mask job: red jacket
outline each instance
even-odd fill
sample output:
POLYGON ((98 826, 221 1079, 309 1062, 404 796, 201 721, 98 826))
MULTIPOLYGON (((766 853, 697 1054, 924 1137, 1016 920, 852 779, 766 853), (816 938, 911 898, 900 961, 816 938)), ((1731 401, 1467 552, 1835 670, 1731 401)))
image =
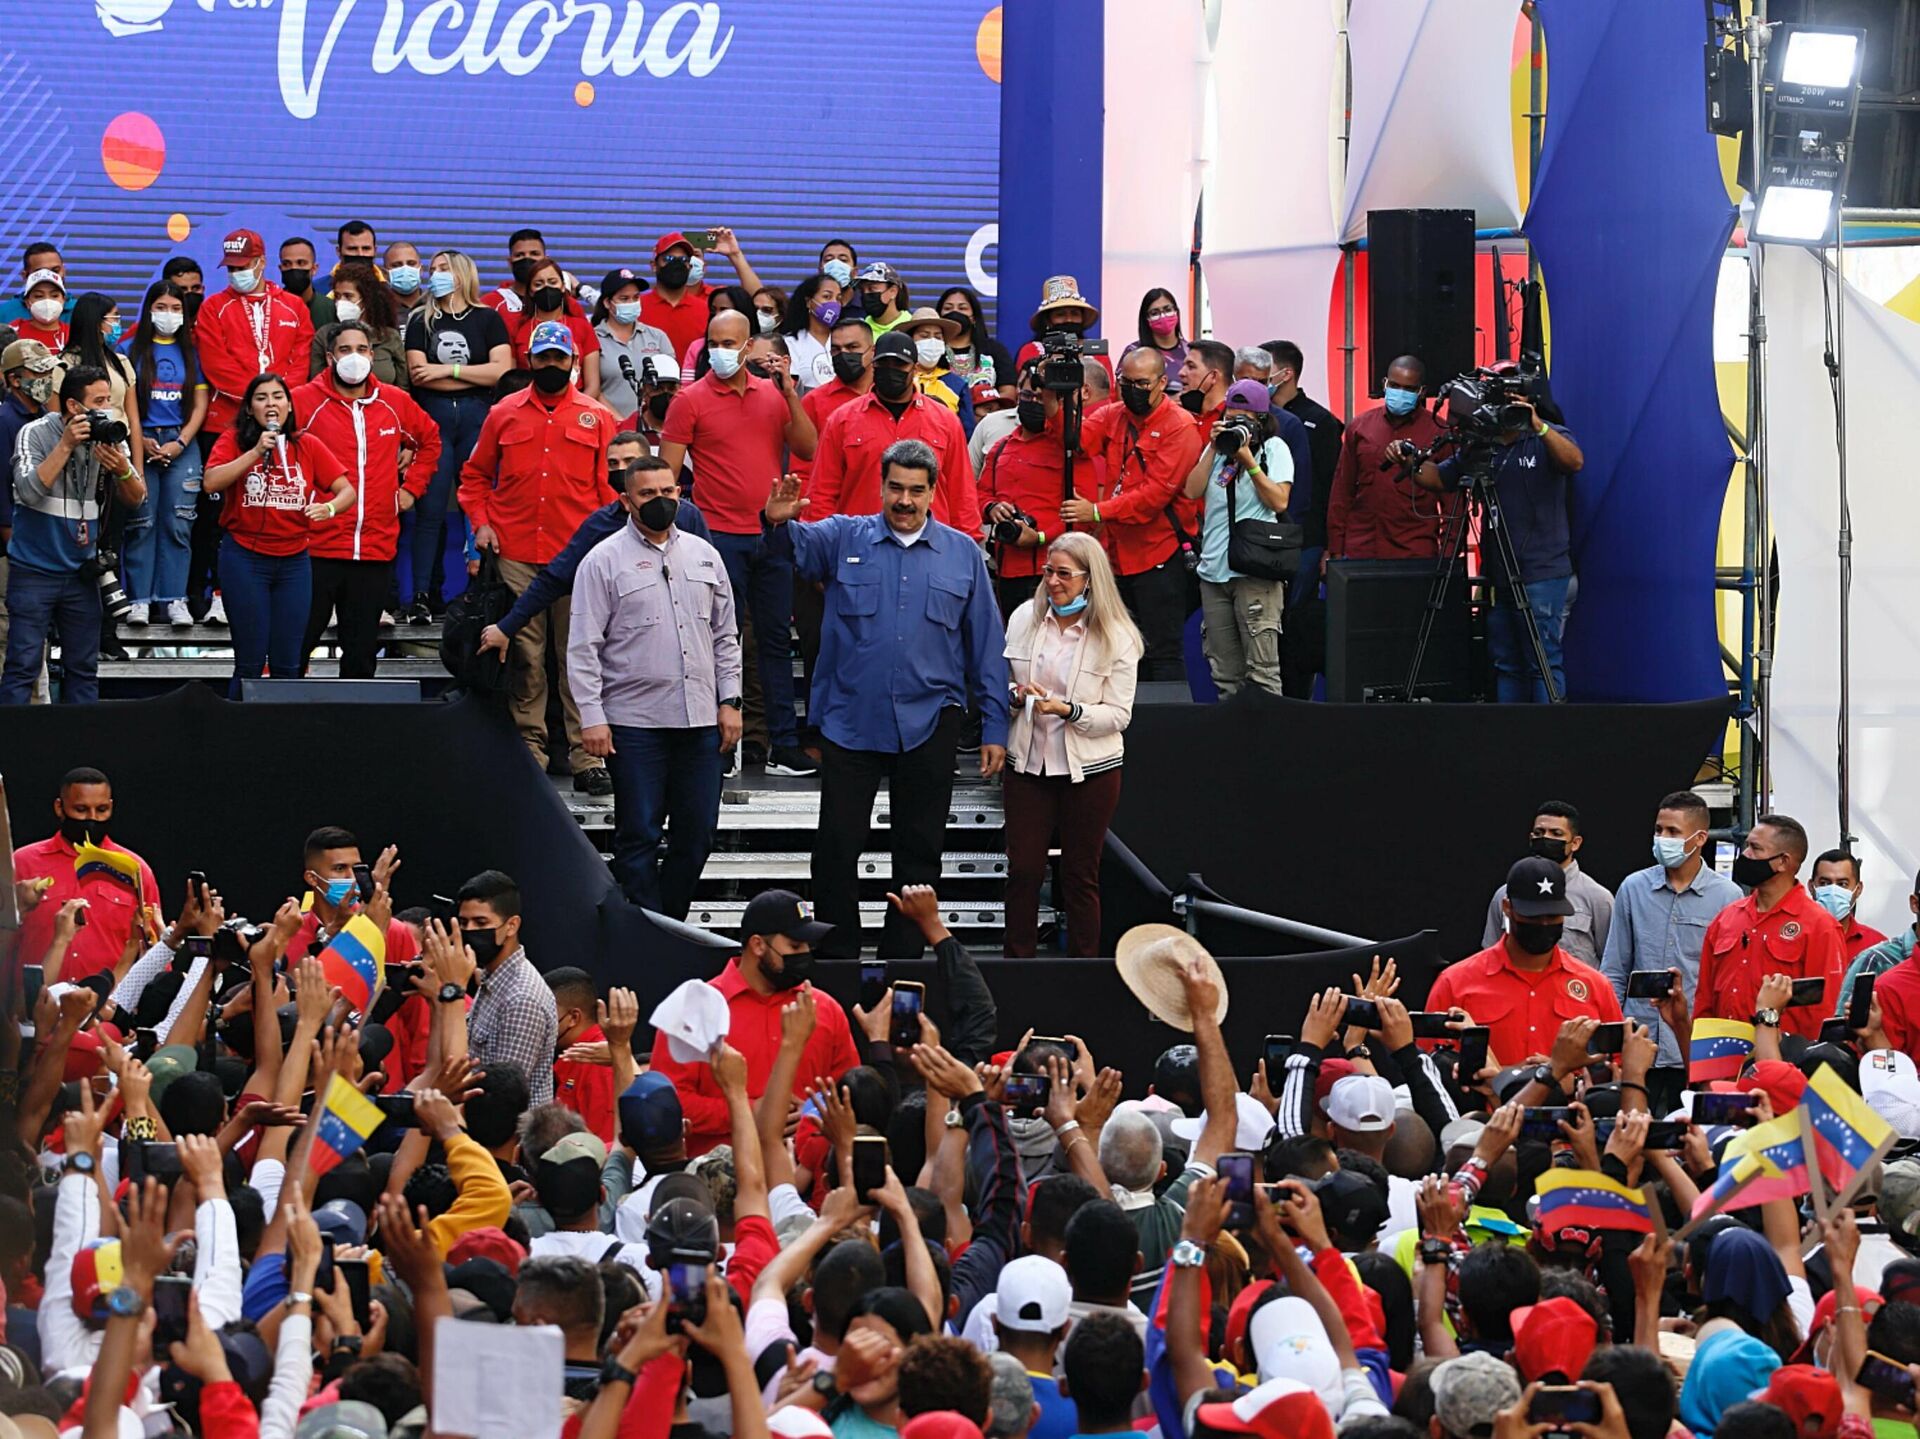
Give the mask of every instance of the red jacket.
POLYGON ((1095 497, 1101 516, 1101 537, 1118 575, 1135 575, 1154 568, 1172 556, 1177 546, 1174 529, 1165 511, 1175 504, 1205 440, 1193 418, 1176 403, 1166 399, 1144 419, 1136 419, 1121 403, 1113 401, 1089 414, 1084 421, 1082 447, 1087 456, 1098 461, 1090 478, 1098 487, 1095 497))
MULTIPOLYGON (((17 945, 18 963, 40 965, 52 939, 54 921, 62 905, 74 898, 89 900, 88 923, 77 931, 65 955, 58 978, 73 983, 116 966, 144 903, 159 906, 160 899, 154 875, 144 859, 139 862, 140 887, 137 893, 113 873, 95 870, 83 878, 76 874, 76 849, 57 833, 47 839, 16 848, 12 856, 16 882, 50 877, 54 882, 34 907, 22 914, 17 945)), ((114 852, 131 853, 108 838, 102 847, 114 852)))
MULTIPOLYGON (((840 409, 862 396, 836 378, 807 392, 802 398, 802 408, 815 427, 817 434, 824 429, 828 419, 840 409)), ((805 481, 812 471, 814 460, 791 456, 789 462, 792 470, 805 481)))
POLYGON ((265 280, 252 297, 244 297, 229 288, 205 296, 194 324, 195 350, 212 391, 205 429, 212 434, 229 428, 238 412, 240 396, 255 375, 268 372, 279 374, 294 388, 308 380, 314 331, 308 307, 277 285, 265 280))
POLYGON ((400 530, 396 494, 403 487, 417 500, 425 494, 434 473, 441 445, 438 426, 404 390, 369 379, 364 396, 356 401, 340 395, 331 369, 294 393, 295 411, 306 431, 316 435, 343 461, 356 492, 353 511, 316 530, 308 551, 315 557, 382 562, 394 559, 400 530), (399 456, 404 447, 414 452, 404 483, 399 476, 399 456))
POLYGON ((502 558, 535 565, 550 562, 607 498, 605 477, 607 449, 620 423, 610 408, 570 387, 550 403, 531 387, 493 405, 461 473, 458 495, 461 508, 475 530, 490 525, 496 533, 502 558))
POLYGON ((981 508, 964 431, 954 413, 939 401, 916 393, 898 421, 878 398, 871 394, 850 401, 833 413, 821 429, 805 491, 809 501, 803 517, 812 522, 837 514, 857 515, 879 513, 881 502, 881 454, 897 439, 920 439, 934 450, 939 466, 932 517, 971 536, 979 532, 981 508))
MULTIPOLYGON (((997 502, 1006 501, 1037 520, 1039 530, 1051 540, 1064 529, 1058 513, 1064 494, 1064 460, 1060 419, 1057 414, 1038 435, 1018 427, 989 450, 979 475, 980 500, 983 513, 997 502)), ((999 552, 999 573, 1002 579, 1037 577, 1047 552, 1044 546, 1026 548, 1002 546, 999 552)), ((1098 484, 1092 473, 1097 463, 1084 455, 1075 460, 1075 490, 1085 496, 1093 493, 1098 484)))
POLYGON ((1798 882, 1777 905, 1762 914, 1752 893, 1722 909, 1706 930, 1695 991, 1693 1018, 1712 1017, 1748 1022, 1755 1011, 1759 986, 1769 974, 1784 973, 1795 979, 1819 976, 1826 981, 1821 1004, 1782 1009, 1780 1031, 1815 1040, 1823 1021, 1836 1012, 1843 963, 1841 934, 1833 919, 1798 882))

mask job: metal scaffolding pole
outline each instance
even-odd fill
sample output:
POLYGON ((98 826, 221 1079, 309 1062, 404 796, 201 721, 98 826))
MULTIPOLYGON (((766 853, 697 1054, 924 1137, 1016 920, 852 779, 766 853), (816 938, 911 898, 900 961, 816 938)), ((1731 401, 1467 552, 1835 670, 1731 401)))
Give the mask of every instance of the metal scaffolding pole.
MULTIPOLYGON (((1764 303, 1764 247, 1749 242, 1748 410, 1742 564, 1741 568, 1742 626, 1741 718, 1743 743, 1737 805, 1739 828, 1744 832, 1766 808, 1770 794, 1770 687, 1772 656, 1772 622, 1766 557, 1770 547, 1765 399, 1767 330, 1764 303)), ((1765 164, 1764 95, 1765 0, 1754 0, 1746 37, 1750 68, 1751 106, 1747 142, 1752 161, 1751 194, 1757 199, 1758 177, 1765 164)))

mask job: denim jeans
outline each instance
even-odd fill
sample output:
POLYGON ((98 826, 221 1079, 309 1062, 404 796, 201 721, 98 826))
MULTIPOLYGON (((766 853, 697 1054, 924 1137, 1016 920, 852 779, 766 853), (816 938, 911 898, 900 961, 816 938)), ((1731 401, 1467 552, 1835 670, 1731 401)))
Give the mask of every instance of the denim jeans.
MULTIPOLYGON (((1546 703, 1548 697, 1522 615, 1514 602, 1512 588, 1503 586, 1498 590, 1498 602, 1488 614, 1488 644, 1495 672, 1497 700, 1502 703, 1546 703)), ((1537 626, 1556 693, 1564 700, 1565 694, 1562 648, 1570 575, 1524 581, 1530 611, 1537 626)))
POLYGON ((710 538, 727 568, 737 614, 751 614, 770 746, 775 749, 794 747, 799 742, 794 697, 791 644, 793 592, 793 568, 791 562, 768 555, 759 535, 742 535, 713 532, 710 538))
POLYGON ((289 556, 267 555, 248 549, 229 534, 223 541, 219 557, 221 586, 231 627, 235 664, 229 697, 239 699, 243 680, 259 677, 265 665, 273 678, 298 678, 302 672, 302 646, 311 604, 311 574, 309 557, 305 551, 289 556))
POLYGON ((606 763, 614 781, 615 823, 611 869, 627 897, 636 904, 679 920, 686 919, 696 883, 714 843, 722 778, 717 726, 685 728, 646 728, 612 725, 614 751, 606 763), (662 856, 662 829, 670 819, 662 856))
MULTIPOLYGON (((198 445, 190 442, 169 466, 150 461, 146 467, 147 495, 127 520, 121 543, 122 579, 131 602, 164 604, 186 598, 191 534, 202 485, 203 469, 198 445)), ((164 445, 178 437, 177 428, 148 431, 146 436, 164 445)))
POLYGON ((98 663, 102 608, 96 582, 75 572, 56 574, 32 569, 14 560, 9 567, 6 599, 10 622, 6 642, 4 669, 0 674, 0 704, 28 704, 41 669, 43 652, 51 629, 57 624, 61 643, 64 677, 60 698, 65 703, 88 704, 99 700, 98 663))
POLYGON ((473 450, 491 403, 486 392, 477 390, 453 394, 421 388, 412 395, 439 428, 442 446, 436 469, 427 490, 411 511, 412 532, 410 541, 412 594, 440 598, 444 589, 444 547, 450 511, 458 517, 455 497, 460 469, 473 450))

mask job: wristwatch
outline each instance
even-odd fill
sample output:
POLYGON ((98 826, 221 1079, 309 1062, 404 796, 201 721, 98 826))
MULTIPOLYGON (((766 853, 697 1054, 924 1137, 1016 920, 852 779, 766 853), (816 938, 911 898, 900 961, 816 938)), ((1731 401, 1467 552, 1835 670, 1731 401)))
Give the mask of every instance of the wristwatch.
POLYGON ((90 1153, 83 1152, 70 1155, 66 1158, 63 1168, 63 1173, 93 1175, 96 1169, 96 1162, 90 1153))
POLYGON ((1562 1090, 1562 1081, 1550 1064, 1541 1064, 1532 1071, 1530 1079, 1544 1085, 1552 1091, 1558 1092, 1562 1090))
POLYGON ((290 1291, 286 1298, 286 1303, 290 1306, 300 1304, 306 1304, 310 1309, 313 1304, 313 1296, 310 1292, 300 1291, 290 1291))
POLYGON ((1175 1268, 1198 1268, 1204 1266, 1207 1255, 1206 1250, 1196 1242, 1182 1238, 1174 1246, 1170 1256, 1170 1261, 1175 1268))
POLYGON ((122 1318, 137 1318, 145 1312, 146 1302, 138 1291, 127 1285, 122 1285, 109 1292, 106 1298, 106 1306, 111 1317, 122 1318))
POLYGON ((957 1109, 949 1109, 943 1119, 944 1126, 949 1129, 961 1129, 966 1127, 966 1121, 957 1109))
POLYGON ((721 698, 718 702, 719 705, 731 707, 740 712, 743 708, 743 701, 741 697, 736 696, 721 698))
POLYGON ((1436 1238, 1425 1238, 1420 1242, 1418 1252, 1420 1260, 1423 1264, 1447 1264, 1452 1257, 1453 1247, 1448 1241, 1436 1238))
POLYGON ((442 985, 436 996, 437 1001, 444 1004, 458 1002, 464 998, 466 991, 459 985, 449 982, 442 985))
POLYGON ((1751 1022, 1757 1027, 1766 1027, 1779 1028, 1781 1021, 1781 1014, 1779 1010, 1774 1008, 1762 1008, 1755 1011, 1751 1022))
POLYGON ((332 1345, 332 1354, 348 1353, 357 1356, 361 1353, 363 1344, 363 1336, 357 1334, 336 1336, 332 1345))
POLYGON ((616 1356, 610 1355, 603 1362, 599 1375, 599 1383, 602 1388, 615 1383, 623 1383, 631 1387, 636 1381, 636 1372, 622 1365, 616 1356))
POLYGON ((836 1397, 838 1393, 836 1375, 831 1371, 817 1372, 812 1378, 811 1387, 814 1392, 829 1399, 836 1397))

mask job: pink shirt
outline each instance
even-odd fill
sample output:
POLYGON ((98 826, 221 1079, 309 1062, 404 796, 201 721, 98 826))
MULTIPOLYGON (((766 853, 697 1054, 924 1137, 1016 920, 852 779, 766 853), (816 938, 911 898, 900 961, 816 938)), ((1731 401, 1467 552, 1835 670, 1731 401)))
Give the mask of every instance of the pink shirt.
MULTIPOLYGON (((1078 654, 1088 629, 1083 616, 1063 626, 1052 614, 1042 623, 1031 666, 1031 680, 1054 698, 1066 697, 1078 654)), ((1066 717, 1034 710, 1032 714, 1032 739, 1021 772, 1036 775, 1069 776, 1071 772, 1066 747, 1066 717)))

